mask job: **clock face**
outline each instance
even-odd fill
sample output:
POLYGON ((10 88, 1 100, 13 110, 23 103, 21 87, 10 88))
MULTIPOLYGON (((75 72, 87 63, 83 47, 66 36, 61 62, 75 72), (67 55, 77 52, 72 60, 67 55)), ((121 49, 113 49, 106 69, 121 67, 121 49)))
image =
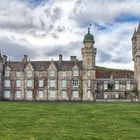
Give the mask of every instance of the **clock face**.
POLYGON ((90 42, 89 44, 88 42, 86 45, 87 48, 90 48, 91 46, 90 42))

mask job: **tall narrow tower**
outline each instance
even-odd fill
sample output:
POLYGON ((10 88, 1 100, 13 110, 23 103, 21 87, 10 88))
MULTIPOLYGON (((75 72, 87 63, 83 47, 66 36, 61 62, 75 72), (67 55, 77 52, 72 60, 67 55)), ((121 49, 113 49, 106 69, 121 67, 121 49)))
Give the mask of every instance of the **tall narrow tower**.
POLYGON ((84 42, 83 40, 84 47, 81 51, 83 60, 83 80, 82 78, 83 82, 83 100, 95 100, 96 96, 95 98, 95 82, 96 78, 95 69, 95 62, 96 52, 96 48, 94 48, 94 43, 95 43, 93 35, 90 32, 90 28, 88 28, 88 32, 84 37, 84 42))
POLYGON ((1 55, 1 52, 0 55, 0 101, 2 97, 2 93, 3 89, 2 91, 3 87, 3 59, 1 55))
MULTIPOLYGON (((140 92, 140 22, 136 31, 136 29, 135 29, 131 40, 132 42, 132 52, 134 64, 134 77, 137 83, 137 88, 139 92, 140 92)), ((140 93, 139 94, 139 101, 140 99, 140 93)))

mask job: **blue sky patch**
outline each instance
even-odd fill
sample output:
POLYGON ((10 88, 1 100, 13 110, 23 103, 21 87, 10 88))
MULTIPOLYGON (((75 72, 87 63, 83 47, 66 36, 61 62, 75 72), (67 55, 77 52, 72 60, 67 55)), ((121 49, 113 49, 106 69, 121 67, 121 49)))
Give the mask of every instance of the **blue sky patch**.
POLYGON ((116 20, 116 22, 136 22, 140 20, 140 17, 138 16, 136 16, 128 14, 121 14, 116 20))

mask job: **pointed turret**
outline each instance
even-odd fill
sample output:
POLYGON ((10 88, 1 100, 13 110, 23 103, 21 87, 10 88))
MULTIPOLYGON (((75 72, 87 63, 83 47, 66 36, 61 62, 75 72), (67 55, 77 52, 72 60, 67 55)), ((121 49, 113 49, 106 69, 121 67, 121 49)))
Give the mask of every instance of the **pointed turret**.
POLYGON ((136 29, 135 27, 133 35, 131 39, 132 41, 136 41, 136 37, 137 31, 136 33, 136 29))
POLYGON ((140 21, 139 23, 137 31, 137 34, 140 34, 140 21))
POLYGON ((0 53, 0 62, 3 62, 3 57, 2 59, 1 51, 0 53))

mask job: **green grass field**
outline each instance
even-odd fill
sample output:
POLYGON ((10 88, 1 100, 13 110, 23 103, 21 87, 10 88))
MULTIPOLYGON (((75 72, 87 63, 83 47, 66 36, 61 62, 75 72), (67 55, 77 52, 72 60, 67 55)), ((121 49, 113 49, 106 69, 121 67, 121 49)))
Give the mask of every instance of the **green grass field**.
POLYGON ((47 102, 49 103, 41 102, 0 102, 0 140, 140 140, 140 104, 136 103, 137 104, 131 103, 94 103, 72 102, 47 102))

